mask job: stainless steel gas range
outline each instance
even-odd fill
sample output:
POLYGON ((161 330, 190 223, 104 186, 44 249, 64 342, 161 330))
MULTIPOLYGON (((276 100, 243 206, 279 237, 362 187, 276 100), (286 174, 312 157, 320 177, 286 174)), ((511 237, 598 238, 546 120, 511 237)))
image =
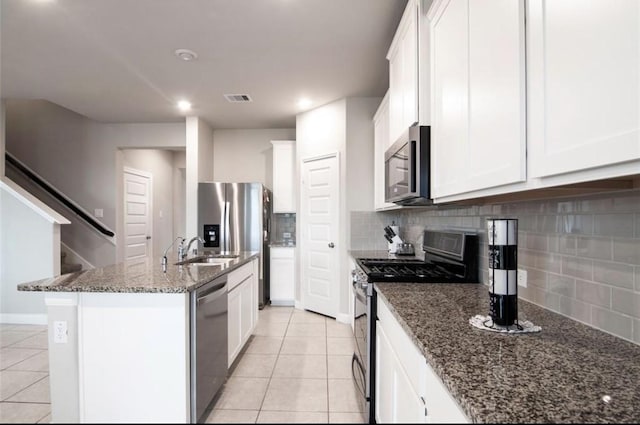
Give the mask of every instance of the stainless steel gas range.
POLYGON ((426 260, 397 258, 356 258, 357 267, 352 272, 352 282, 354 293, 354 328, 355 348, 352 360, 352 375, 360 394, 361 409, 366 423, 375 423, 375 360, 376 348, 375 327, 377 302, 376 293, 373 286, 375 282, 395 282, 436 283, 478 283, 478 234, 456 231, 434 231, 424 230, 423 249, 426 260))

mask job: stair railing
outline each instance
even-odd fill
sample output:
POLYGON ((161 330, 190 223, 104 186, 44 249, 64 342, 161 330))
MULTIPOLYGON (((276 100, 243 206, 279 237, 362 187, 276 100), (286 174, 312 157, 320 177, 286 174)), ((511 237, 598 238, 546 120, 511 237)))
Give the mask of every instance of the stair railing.
POLYGON ((5 152, 6 163, 9 164, 63 205, 70 210, 76 215, 95 229, 102 234, 108 237, 114 237, 115 233, 106 226, 96 220, 85 210, 67 196, 60 191, 8 152, 5 152))

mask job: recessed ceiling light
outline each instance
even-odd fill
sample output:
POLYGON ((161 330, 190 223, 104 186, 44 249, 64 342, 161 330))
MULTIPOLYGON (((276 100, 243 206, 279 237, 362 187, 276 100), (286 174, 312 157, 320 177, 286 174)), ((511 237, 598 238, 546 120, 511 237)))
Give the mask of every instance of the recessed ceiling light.
POLYGON ((189 111, 191 108, 191 103, 185 100, 179 100, 177 104, 178 109, 179 109, 182 111, 189 111))
POLYGON ((198 55, 193 51, 186 49, 178 49, 173 53, 180 59, 184 61, 191 61, 197 59, 198 55))
POLYGON ((307 98, 301 98, 298 102, 298 107, 302 109, 305 109, 310 107, 311 105, 311 100, 307 98))

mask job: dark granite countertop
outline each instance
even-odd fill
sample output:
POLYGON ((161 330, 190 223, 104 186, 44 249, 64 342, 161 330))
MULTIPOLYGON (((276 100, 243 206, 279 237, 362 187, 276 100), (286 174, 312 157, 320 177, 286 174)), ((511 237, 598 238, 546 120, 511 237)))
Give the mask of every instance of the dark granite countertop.
POLYGON ((188 264, 184 265, 175 265, 177 258, 170 258, 165 272, 160 258, 155 257, 142 261, 130 261, 93 269, 67 274, 52 278, 19 284, 18 291, 70 292, 146 293, 184 293, 192 291, 218 277, 239 267, 258 255, 258 252, 241 252, 238 257, 227 264, 205 265, 188 264))
MULTIPOLYGON (((413 340, 471 421, 481 423, 640 423, 640 346, 626 341, 525 301, 519 299, 519 320, 528 320, 542 327, 542 332, 525 334, 504 334, 481 330, 471 326, 468 321, 475 314, 488 315, 488 287, 478 284, 375 283, 378 299, 386 304, 407 333, 413 340), (612 398, 608 404, 602 401, 605 394, 612 398)), ((350 254, 356 258, 387 258, 383 256, 375 257, 372 252, 354 251, 350 254)))

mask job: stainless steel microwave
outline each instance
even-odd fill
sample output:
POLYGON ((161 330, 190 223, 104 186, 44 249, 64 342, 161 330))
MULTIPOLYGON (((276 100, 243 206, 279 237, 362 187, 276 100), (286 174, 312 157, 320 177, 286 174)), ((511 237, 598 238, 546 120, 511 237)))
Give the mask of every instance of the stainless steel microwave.
POLYGON ((430 127, 415 125, 405 130, 401 136, 385 153, 385 202, 392 202, 401 205, 431 205, 430 192, 430 127))

